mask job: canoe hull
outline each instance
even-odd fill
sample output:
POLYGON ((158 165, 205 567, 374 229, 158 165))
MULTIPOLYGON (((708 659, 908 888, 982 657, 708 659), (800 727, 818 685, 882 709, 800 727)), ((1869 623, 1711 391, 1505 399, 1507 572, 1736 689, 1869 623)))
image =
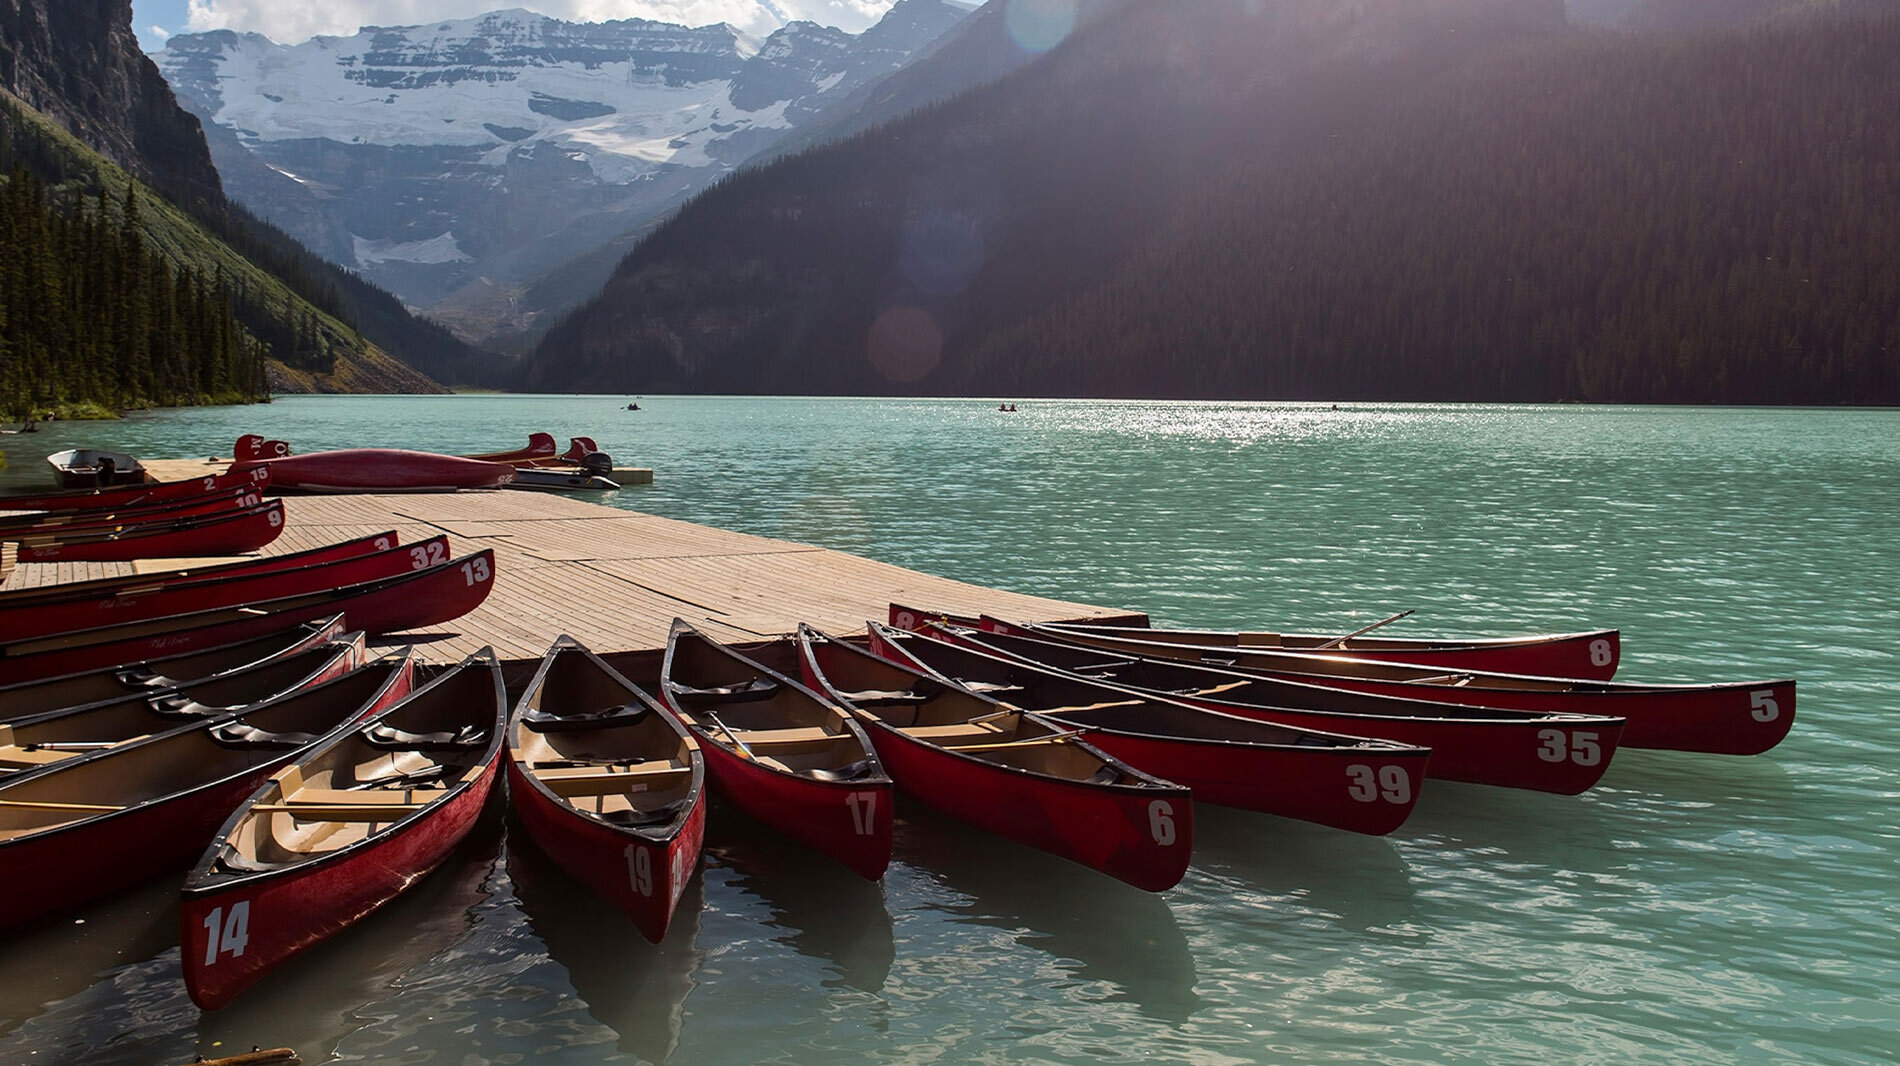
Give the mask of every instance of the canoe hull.
POLYGON ((440 492, 497 487, 513 479, 515 469, 511 465, 439 454, 395 449, 349 449, 278 458, 235 462, 230 470, 235 473, 268 466, 274 489, 320 493, 395 492, 440 492))
POLYGON ((345 560, 315 563, 301 568, 228 576, 218 580, 183 584, 176 588, 146 586, 101 599, 13 608, 0 601, 0 641, 127 623, 166 616, 276 599, 396 577, 446 563, 450 556, 446 535, 345 560))
POLYGON ((226 473, 179 481, 146 483, 107 489, 26 496, 0 496, 0 510, 32 510, 55 511, 85 510, 150 504, 193 497, 247 485, 261 489, 269 485, 270 473, 266 467, 235 474, 226 473))
POLYGON ((20 562, 123 561, 154 558, 210 557, 240 554, 264 547, 276 539, 285 527, 282 501, 273 502, 228 516, 209 517, 201 521, 187 521, 146 532, 134 529, 112 539, 90 539, 69 541, 27 539, 20 542, 18 558, 20 562))
POLYGON ((692 730, 700 744, 708 776, 726 798, 743 811, 791 839, 835 859, 869 881, 880 878, 890 859, 894 829, 894 788, 888 777, 866 782, 829 782, 773 771, 734 753, 712 734, 676 713, 692 730))
MULTIPOLYGON (((498 777, 498 767, 492 759, 483 774, 468 788, 405 825, 392 830, 368 846, 339 854, 337 862, 319 862, 286 870, 286 876, 249 879, 227 891, 187 894, 180 902, 180 938, 182 971, 190 998, 204 1009, 218 1009, 289 959, 342 930, 388 902, 440 864, 468 834, 477 821, 498 777), (233 917, 242 912, 241 929, 233 917)), ((219 830, 215 824, 197 839, 197 852, 219 830)))
POLYGON ((704 838, 705 798, 700 792, 678 833, 664 841, 621 832, 594 820, 578 815, 531 784, 511 759, 508 767, 509 793, 513 809, 532 842, 569 874, 620 910, 647 940, 656 944, 663 940, 684 890, 697 868, 704 838), (654 884, 654 874, 663 872, 665 885, 654 884), (641 871, 646 870, 644 893, 641 871), (646 852, 644 861, 636 853, 646 852))

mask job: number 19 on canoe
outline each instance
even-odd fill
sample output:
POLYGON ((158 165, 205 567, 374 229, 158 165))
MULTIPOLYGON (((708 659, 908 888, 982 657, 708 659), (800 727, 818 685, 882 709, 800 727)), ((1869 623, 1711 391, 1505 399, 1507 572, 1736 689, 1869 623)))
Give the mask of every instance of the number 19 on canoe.
POLYGON ((650 853, 645 849, 630 843, 624 852, 627 862, 630 881, 633 889, 643 897, 651 897, 653 893, 652 864, 650 853))
POLYGON ((206 916, 203 923, 207 932, 205 966, 215 965, 221 954, 228 954, 234 958, 242 956, 248 943, 248 923, 250 902, 246 900, 232 903, 227 917, 222 907, 215 907, 206 916))

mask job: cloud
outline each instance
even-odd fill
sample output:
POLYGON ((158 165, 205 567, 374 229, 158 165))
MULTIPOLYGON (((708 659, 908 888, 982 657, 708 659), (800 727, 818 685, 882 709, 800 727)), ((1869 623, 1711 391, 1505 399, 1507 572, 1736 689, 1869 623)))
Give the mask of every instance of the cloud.
POLYGON ((155 24, 147 27, 147 34, 161 42, 167 39, 171 36, 170 32, 155 24))
POLYGON ((318 35, 350 35, 363 25, 408 25, 476 15, 499 9, 522 7, 553 17, 576 21, 642 18, 692 25, 728 22, 748 32, 764 36, 789 19, 810 19, 856 32, 872 25, 896 0, 328 0, 320 4, 286 3, 281 0, 189 0, 187 26, 192 32, 221 29, 260 33, 280 43, 298 43, 318 35))

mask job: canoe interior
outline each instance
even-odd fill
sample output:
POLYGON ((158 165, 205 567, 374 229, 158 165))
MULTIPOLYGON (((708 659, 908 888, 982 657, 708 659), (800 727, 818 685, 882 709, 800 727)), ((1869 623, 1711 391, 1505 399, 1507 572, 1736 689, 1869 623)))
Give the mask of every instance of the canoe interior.
POLYGON ((242 861, 227 872, 248 873, 244 865, 280 867, 311 861, 363 843, 481 778, 499 750, 502 701, 498 673, 490 660, 451 669, 401 703, 276 774, 252 799, 248 812, 229 829, 224 840, 242 861))
MULTIPOLYGON (((721 646, 688 627, 676 628, 668 649, 664 683, 672 703, 713 742, 735 750, 741 742, 759 764, 795 774, 811 770, 838 771, 875 758, 865 738, 846 712, 792 681, 790 677, 721 646)), ((775 657, 794 661, 795 649, 786 644, 775 657)))
POLYGON ((575 645, 556 646, 519 704, 510 722, 509 749, 517 766, 573 808, 621 825, 641 825, 663 820, 670 822, 698 786, 694 743, 657 701, 575 645), (568 720, 560 723, 536 722, 542 715, 568 720))

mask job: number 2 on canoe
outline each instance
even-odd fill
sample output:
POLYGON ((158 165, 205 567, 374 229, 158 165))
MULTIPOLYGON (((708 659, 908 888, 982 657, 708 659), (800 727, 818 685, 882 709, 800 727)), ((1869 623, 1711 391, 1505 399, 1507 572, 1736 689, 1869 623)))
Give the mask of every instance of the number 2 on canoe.
POLYGON ((1595 732, 1577 731, 1566 736, 1564 731, 1556 729, 1539 730, 1538 737, 1541 746, 1538 751, 1539 758, 1546 762, 1559 763, 1568 760, 1580 766, 1596 766, 1601 760, 1601 749, 1595 732))
POLYGON ((1172 845, 1177 838, 1175 823, 1173 819, 1174 812, 1171 803, 1165 800, 1156 800, 1149 803, 1148 811, 1150 832, 1156 844, 1164 847, 1172 845))
POLYGON ((488 581, 491 575, 490 568, 486 558, 478 557, 460 565, 467 586, 488 581))
POLYGON ((410 548, 412 570, 420 570, 446 561, 446 550, 440 541, 432 541, 425 544, 415 545, 410 548))
POLYGON ((846 803, 850 810, 855 831, 858 835, 871 836, 875 829, 874 817, 877 798, 877 794, 873 792, 847 794, 846 803))
POLYGON ((1368 764, 1353 764, 1346 769, 1350 782, 1348 790, 1349 797, 1358 802, 1370 803, 1382 798, 1391 803, 1403 805, 1412 799, 1408 775, 1402 767, 1394 765, 1381 766, 1376 771, 1368 764))
POLYGON ((625 850, 631 884, 635 891, 646 897, 651 897, 653 893, 652 864, 650 853, 645 849, 630 843, 625 850))
POLYGON ((208 932, 205 958, 205 966, 215 965, 220 954, 229 954, 234 958, 242 956, 248 943, 248 922, 250 903, 246 900, 232 904, 227 917, 222 907, 213 908, 206 916, 203 923, 208 932))

